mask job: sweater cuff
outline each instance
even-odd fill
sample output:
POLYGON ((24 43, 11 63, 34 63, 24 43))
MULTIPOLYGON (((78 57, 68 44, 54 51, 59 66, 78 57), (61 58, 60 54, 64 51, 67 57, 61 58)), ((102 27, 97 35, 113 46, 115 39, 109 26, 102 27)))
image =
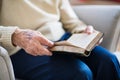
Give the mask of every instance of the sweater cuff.
POLYGON ((1 31, 0 29, 1 33, 1 41, 0 42, 1 42, 3 47, 7 49, 7 51, 11 51, 15 48, 16 48, 12 43, 12 35, 18 27, 1 27, 1 31))

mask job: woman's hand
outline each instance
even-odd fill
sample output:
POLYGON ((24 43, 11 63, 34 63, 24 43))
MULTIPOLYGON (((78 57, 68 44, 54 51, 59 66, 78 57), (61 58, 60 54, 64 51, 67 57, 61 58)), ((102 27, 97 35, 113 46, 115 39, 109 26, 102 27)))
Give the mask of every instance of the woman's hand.
MULTIPOLYGON (((93 26, 87 26, 84 32, 88 34, 91 34, 96 31, 95 30, 93 27, 93 26)), ((98 46, 103 40, 103 38, 101 39, 100 40, 97 44, 98 46)))
POLYGON ((17 29, 12 36, 12 41, 14 45, 19 46, 22 48, 28 53, 35 56, 39 55, 43 56, 41 55, 47 55, 51 56, 53 54, 46 48, 48 47, 52 47, 53 46, 53 42, 50 41, 46 38, 39 32, 31 30, 27 30, 17 29))
POLYGON ((94 30, 93 26, 87 26, 85 30, 83 31, 88 34, 92 34, 95 30, 94 30))

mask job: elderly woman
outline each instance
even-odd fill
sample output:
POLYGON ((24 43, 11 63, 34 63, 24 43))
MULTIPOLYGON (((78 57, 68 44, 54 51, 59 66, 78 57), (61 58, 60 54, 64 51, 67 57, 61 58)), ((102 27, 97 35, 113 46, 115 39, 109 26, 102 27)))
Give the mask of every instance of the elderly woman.
POLYGON ((91 53, 92 54, 88 57, 77 57, 73 55, 63 54, 59 54, 50 52, 47 47, 51 47, 54 45, 54 41, 60 40, 64 40, 70 36, 70 34, 65 32, 75 33, 86 32, 84 33, 92 34, 93 30, 94 30, 92 26, 88 26, 78 19, 71 7, 68 0, 2 0, 1 6, 0 19, 0 45, 7 49, 11 58, 13 65, 15 73, 15 76, 21 79, 26 80, 120 80, 120 66, 116 57, 107 50, 99 46, 96 46, 91 53))

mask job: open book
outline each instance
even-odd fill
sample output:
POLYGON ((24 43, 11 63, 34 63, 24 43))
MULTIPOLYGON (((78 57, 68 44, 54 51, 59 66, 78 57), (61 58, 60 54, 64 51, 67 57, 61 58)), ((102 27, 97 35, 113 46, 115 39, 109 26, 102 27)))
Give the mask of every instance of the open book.
POLYGON ((72 36, 67 40, 56 42, 55 41, 55 46, 54 46, 49 50, 54 51, 57 52, 55 51, 63 52, 74 53, 79 54, 85 56, 89 56, 89 55, 91 51, 96 45, 103 36, 103 33, 99 32, 100 31, 96 31, 91 34, 83 33, 76 34, 72 34, 72 36))

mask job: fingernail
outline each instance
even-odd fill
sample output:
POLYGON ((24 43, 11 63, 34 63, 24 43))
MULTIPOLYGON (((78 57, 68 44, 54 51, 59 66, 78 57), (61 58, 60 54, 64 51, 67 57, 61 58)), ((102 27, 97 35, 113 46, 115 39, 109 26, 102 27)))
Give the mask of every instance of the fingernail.
POLYGON ((54 45, 54 42, 50 41, 51 47, 54 45))
POLYGON ((53 46, 54 42, 50 41, 53 46))

